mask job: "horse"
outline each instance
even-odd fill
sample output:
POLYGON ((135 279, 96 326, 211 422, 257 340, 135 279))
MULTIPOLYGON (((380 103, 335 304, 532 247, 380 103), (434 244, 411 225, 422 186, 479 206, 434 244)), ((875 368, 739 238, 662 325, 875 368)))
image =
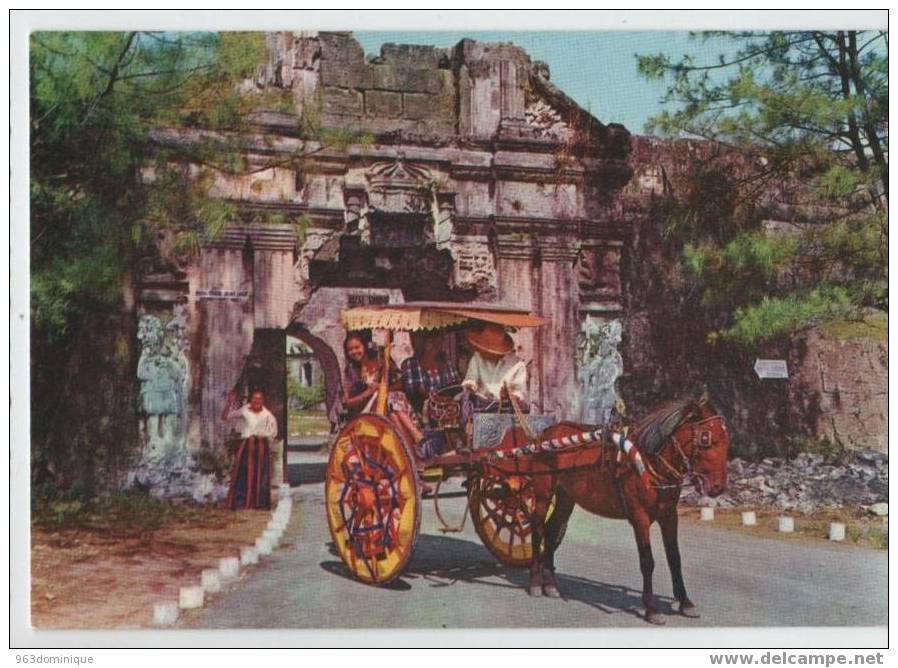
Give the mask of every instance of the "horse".
MULTIPOLYGON (((691 479, 700 493, 716 496, 725 491, 727 479, 726 470, 729 436, 725 422, 706 398, 674 400, 658 408, 638 423, 628 437, 640 451, 645 471, 642 475, 629 461, 618 461, 618 446, 607 441, 600 448, 585 448, 540 455, 534 465, 535 508, 531 518, 533 554, 529 574, 528 594, 560 597, 555 576, 554 555, 560 544, 569 518, 576 505, 603 517, 628 520, 634 530, 643 582, 642 598, 646 622, 664 624, 652 588, 654 564, 650 540, 650 525, 657 520, 660 526, 667 560, 680 613, 687 617, 699 617, 695 604, 688 597, 682 575, 678 536, 677 505, 684 480, 691 479), (555 507, 547 521, 547 515, 553 502, 555 507)), ((541 434, 541 441, 596 430, 594 426, 563 422, 550 427, 541 434)))

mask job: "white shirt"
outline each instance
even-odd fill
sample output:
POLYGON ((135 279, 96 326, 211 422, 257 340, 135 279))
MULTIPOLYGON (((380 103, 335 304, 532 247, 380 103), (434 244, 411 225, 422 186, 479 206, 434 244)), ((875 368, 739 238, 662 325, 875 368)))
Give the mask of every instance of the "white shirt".
POLYGON ((509 392, 519 400, 526 401, 527 385, 527 377, 526 364, 514 354, 509 354, 494 362, 484 359, 478 351, 470 360, 462 386, 484 395, 493 400, 498 400, 504 383, 507 387, 509 392))
POLYGON ((240 418, 242 421, 241 434, 242 438, 248 438, 253 436, 271 439, 276 438, 278 432, 276 419, 268 409, 263 407, 258 413, 251 410, 249 402, 238 409, 231 412, 228 416, 229 420, 240 418))

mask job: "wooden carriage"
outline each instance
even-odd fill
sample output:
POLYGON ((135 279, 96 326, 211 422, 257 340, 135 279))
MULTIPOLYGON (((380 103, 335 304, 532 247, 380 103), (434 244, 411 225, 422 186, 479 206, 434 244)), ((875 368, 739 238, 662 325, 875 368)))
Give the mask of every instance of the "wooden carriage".
MULTIPOLYGON (((458 448, 452 453, 422 459, 415 456, 414 446, 387 417, 387 374, 383 374, 373 411, 351 419, 337 434, 327 466, 325 491, 328 523, 336 550, 355 577, 366 583, 385 584, 399 576, 413 551, 420 526, 422 499, 422 479, 435 480, 434 505, 439 516, 440 481, 459 476, 466 478, 468 507, 475 530, 489 551, 503 564, 523 567, 531 562, 530 517, 535 502, 530 473, 532 457, 506 457, 496 447, 496 433, 514 448, 534 447, 534 438, 553 421, 548 416, 524 415, 518 410, 506 415, 475 415, 471 423, 461 424, 452 397, 432 398, 438 426, 458 448), (508 432, 514 422, 520 426, 508 432)), ((388 367, 395 331, 458 330, 490 322, 512 328, 543 326, 547 321, 525 310, 491 305, 426 302, 352 308, 342 312, 342 323, 347 330, 385 330, 384 369, 388 367)))

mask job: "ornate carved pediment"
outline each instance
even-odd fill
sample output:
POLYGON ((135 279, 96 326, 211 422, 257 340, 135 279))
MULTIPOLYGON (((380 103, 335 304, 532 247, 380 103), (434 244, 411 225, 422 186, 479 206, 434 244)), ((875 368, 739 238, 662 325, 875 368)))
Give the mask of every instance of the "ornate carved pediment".
POLYGON ((530 101, 525 110, 525 122, 535 136, 558 141, 569 141, 572 136, 572 130, 559 111, 543 100, 538 98, 530 101))
POLYGON ((370 209, 395 213, 429 214, 431 210, 430 188, 432 181, 432 174, 426 167, 405 161, 405 155, 400 153, 394 161, 385 161, 374 163, 365 175, 368 185, 368 204, 370 209))
POLYGON ((426 167, 412 163, 406 162, 404 153, 400 153, 395 160, 374 163, 369 170, 367 176, 369 182, 373 188, 384 187, 406 187, 419 188, 431 179, 431 172, 426 167))

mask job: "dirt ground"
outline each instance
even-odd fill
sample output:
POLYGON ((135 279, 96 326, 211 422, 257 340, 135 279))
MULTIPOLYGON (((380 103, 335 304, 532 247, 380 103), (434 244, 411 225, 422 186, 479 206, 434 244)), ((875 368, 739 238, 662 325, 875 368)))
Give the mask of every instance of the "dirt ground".
POLYGON ((192 520, 174 522, 161 528, 136 535, 127 532, 74 529, 47 530, 32 525, 31 571, 32 575, 32 626, 42 629, 86 629, 139 628, 152 626, 152 604, 168 600, 177 601, 180 587, 199 583, 203 568, 217 568, 219 558, 239 555, 239 547, 253 544, 271 517, 270 511, 231 511, 209 507, 192 520))
MULTIPOLYGON (((871 514, 862 509, 841 509, 819 510, 810 515, 804 515, 776 510, 753 507, 738 508, 715 508, 715 519, 707 523, 730 530, 787 540, 828 541, 828 528, 830 522, 843 522, 846 526, 846 537, 843 544, 876 549, 888 549, 888 517, 879 517, 871 514), (781 515, 794 517, 794 533, 782 533, 778 531, 778 519, 781 515), (757 526, 743 526, 741 522, 741 513, 748 510, 756 511, 757 526)), ((679 510, 681 519, 692 522, 702 522, 699 508, 681 506, 679 510)))

